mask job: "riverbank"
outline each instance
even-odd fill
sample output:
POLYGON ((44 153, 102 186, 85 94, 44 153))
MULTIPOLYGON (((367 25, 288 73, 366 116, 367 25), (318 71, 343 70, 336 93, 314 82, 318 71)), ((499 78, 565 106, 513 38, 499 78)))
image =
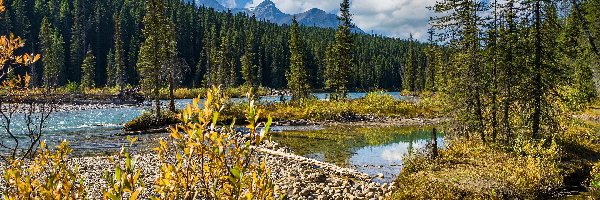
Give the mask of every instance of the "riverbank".
MULTIPOLYGON (((259 149, 259 159, 265 159, 274 179, 277 185, 276 187, 277 195, 284 195, 290 199, 382 199, 391 192, 395 187, 388 183, 380 184, 370 180, 375 177, 370 177, 355 170, 341 167, 296 155, 288 148, 273 143, 259 149)), ((102 190, 106 184, 105 180, 102 177, 107 170, 111 170, 112 165, 107 156, 96 156, 92 157, 83 157, 71 158, 70 166, 78 166, 86 187, 90 199, 102 199, 102 190)), ((137 168, 142 170, 141 180, 146 184, 146 190, 142 193, 142 197, 150 197, 152 193, 154 181, 160 172, 158 159, 155 154, 146 152, 134 155, 135 164, 137 168)))
POLYGON ((600 171, 598 167, 600 159, 600 109, 591 107, 562 123, 561 131, 551 138, 536 140, 521 138, 514 141, 509 145, 502 142, 484 144, 475 137, 447 137, 447 148, 438 151, 438 157, 434 159, 431 151, 425 151, 405 156, 405 167, 396 181, 396 186, 404 189, 395 191, 389 199, 526 199, 549 199, 557 198, 596 199, 600 188, 600 171))

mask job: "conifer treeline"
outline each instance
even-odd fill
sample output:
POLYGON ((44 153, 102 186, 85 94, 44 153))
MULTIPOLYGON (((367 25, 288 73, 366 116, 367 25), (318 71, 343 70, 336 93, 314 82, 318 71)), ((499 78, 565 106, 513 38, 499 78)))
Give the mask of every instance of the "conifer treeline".
MULTIPOLYGON (((29 70, 35 86, 60 86, 71 82, 82 83, 86 86, 121 86, 127 84, 137 86, 140 82, 140 70, 137 65, 141 47, 146 38, 143 32, 146 1, 134 0, 7 0, 8 11, 0 24, 0 33, 5 34, 12 32, 28 40, 26 50, 43 53, 45 59, 29 70)), ((225 13, 184 3, 178 0, 167 0, 165 4, 168 21, 162 26, 173 25, 177 57, 175 75, 180 87, 202 87, 214 84, 222 84, 226 86, 237 86, 245 84, 275 88, 287 87, 286 74, 289 70, 291 57, 289 47, 290 27, 272 24, 244 14, 225 13)), ((433 70, 428 69, 426 63, 425 45, 417 42, 374 35, 354 35, 354 63, 350 68, 348 81, 351 89, 370 89, 374 88, 395 89, 403 88, 404 77, 414 80, 425 80, 433 70), (405 66, 411 66, 411 73, 405 75, 405 66)), ((299 34, 302 40, 304 63, 311 88, 319 89, 325 87, 326 50, 335 40, 335 30, 311 27, 299 27, 299 34)), ((426 84, 417 84, 408 88, 412 90, 425 90, 426 84)))
POLYGON ((596 45, 600 31, 598 24, 600 12, 600 0, 510 0, 506 1, 444 0, 436 3, 432 8, 439 15, 431 21, 440 42, 445 43, 447 56, 440 56, 434 51, 426 51, 431 63, 437 63, 434 68, 441 71, 436 84, 442 84, 441 91, 449 96, 449 102, 454 110, 455 118, 470 132, 477 133, 483 142, 499 139, 509 143, 522 136, 537 138, 551 137, 560 130, 565 107, 576 108, 592 101, 597 95, 594 74, 600 64, 596 45), (440 58, 447 61, 439 62, 440 58))

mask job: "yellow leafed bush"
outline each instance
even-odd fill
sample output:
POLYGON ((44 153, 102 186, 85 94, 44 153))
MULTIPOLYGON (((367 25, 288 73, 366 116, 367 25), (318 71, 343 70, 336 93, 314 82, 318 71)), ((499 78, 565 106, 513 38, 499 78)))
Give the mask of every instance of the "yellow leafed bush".
POLYGON ((157 199, 195 199, 199 198, 216 199, 274 199, 274 186, 275 186, 264 161, 260 161, 253 146, 262 143, 270 126, 270 120, 265 123, 258 123, 261 112, 251 100, 248 104, 245 111, 245 115, 249 125, 247 127, 250 131, 246 141, 241 140, 244 136, 237 133, 232 126, 217 128, 216 124, 225 101, 224 95, 219 88, 212 88, 208 93, 201 109, 198 104, 200 99, 194 99, 192 105, 188 105, 181 115, 182 124, 171 128, 171 145, 166 141, 160 141, 160 147, 155 148, 161 161, 160 174, 156 182, 157 199), (259 127, 263 128, 258 132, 259 127))
POLYGON ((68 155, 73 151, 68 146, 67 142, 61 143, 54 152, 47 149, 43 141, 40 145, 39 153, 31 163, 26 164, 21 160, 13 161, 11 165, 5 170, 3 176, 5 184, 5 189, 1 192, 5 199, 13 200, 28 199, 82 199, 86 197, 86 191, 77 168, 71 169, 67 166, 68 160, 68 155))

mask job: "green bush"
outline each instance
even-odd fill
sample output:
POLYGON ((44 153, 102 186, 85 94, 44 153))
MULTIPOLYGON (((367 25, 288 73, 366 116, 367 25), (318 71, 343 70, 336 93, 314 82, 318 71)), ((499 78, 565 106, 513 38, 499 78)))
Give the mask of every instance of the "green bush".
POLYGON ((151 111, 149 112, 145 112, 141 115, 124 125, 124 129, 127 131, 143 131, 155 128, 160 128, 175 124, 180 123, 177 113, 175 113, 168 111, 162 111, 160 117, 161 118, 157 118, 155 112, 151 111))

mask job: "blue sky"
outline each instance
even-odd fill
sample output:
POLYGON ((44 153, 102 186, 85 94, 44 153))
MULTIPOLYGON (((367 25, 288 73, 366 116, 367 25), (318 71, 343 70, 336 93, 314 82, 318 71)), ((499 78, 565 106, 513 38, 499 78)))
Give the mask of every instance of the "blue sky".
MULTIPOLYGON (((434 4, 435 0, 351 0, 351 10, 355 22, 360 28, 369 33, 372 31, 375 33, 393 37, 408 38, 411 32, 416 39, 425 40, 428 27, 428 20, 432 13, 426 7, 434 4)), ((286 13, 293 14, 303 12, 312 8, 318 8, 331 13, 337 13, 341 0, 271 0, 276 4, 279 9, 286 13)), ((256 6, 265 0, 217 0, 227 7, 235 7, 239 8, 256 6)))

